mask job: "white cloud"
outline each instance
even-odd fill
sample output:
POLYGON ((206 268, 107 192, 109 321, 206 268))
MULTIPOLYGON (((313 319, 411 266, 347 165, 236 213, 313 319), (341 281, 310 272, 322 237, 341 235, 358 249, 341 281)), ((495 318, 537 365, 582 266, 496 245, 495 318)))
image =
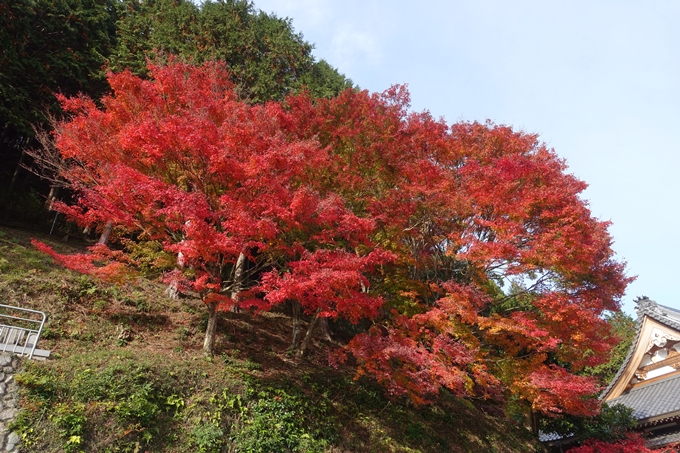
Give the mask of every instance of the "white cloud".
POLYGON ((329 58, 332 64, 349 71, 354 68, 368 64, 369 65, 375 67, 380 64, 382 57, 382 53, 376 37, 365 31, 361 31, 350 28, 341 28, 333 33, 331 55, 329 58))
POLYGON ((318 28, 325 27, 328 22, 332 19, 333 9, 331 2, 315 0, 264 0, 255 2, 255 7, 267 13, 273 13, 279 17, 287 17, 293 19, 293 24, 297 32, 312 32, 318 28))

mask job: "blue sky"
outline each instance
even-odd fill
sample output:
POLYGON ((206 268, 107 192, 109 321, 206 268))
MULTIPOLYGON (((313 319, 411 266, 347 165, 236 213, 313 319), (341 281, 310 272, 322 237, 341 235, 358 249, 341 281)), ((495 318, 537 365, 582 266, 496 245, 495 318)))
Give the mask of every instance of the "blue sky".
POLYGON ((624 299, 623 310, 634 315, 634 297, 644 294, 660 303, 680 308, 680 301, 676 294, 676 257, 680 257, 680 241, 678 237, 680 185, 680 83, 680 1, 635 2, 631 1, 525 1, 519 0, 419 1, 255 0, 256 9, 292 19, 293 27, 315 46, 314 56, 325 59, 362 88, 380 92, 395 84, 408 84, 414 110, 428 110, 436 117, 442 116, 450 123, 462 120, 492 121, 537 134, 569 164, 569 171, 590 185, 584 195, 596 217, 614 222, 610 228, 618 258, 628 262, 629 275, 638 275, 624 299))

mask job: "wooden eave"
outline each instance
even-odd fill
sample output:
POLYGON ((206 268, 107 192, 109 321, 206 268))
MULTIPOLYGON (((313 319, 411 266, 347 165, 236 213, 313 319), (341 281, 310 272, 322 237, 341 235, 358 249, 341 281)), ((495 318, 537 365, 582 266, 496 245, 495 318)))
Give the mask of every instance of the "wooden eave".
POLYGON ((661 425, 669 424, 677 424, 680 420, 680 411, 676 411, 671 413, 639 420, 637 422, 637 428, 643 428, 647 431, 652 431, 661 427, 661 425))

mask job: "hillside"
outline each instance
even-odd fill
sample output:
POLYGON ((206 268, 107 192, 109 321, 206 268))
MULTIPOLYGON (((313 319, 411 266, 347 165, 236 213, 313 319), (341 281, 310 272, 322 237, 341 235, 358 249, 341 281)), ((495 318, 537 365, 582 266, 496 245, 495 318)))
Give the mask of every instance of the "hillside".
POLYGON ((223 313, 219 320, 216 354, 209 360, 200 353, 207 312, 198 300, 188 295, 174 301, 163 296, 163 286, 149 279, 120 285, 104 284, 61 268, 31 246, 30 237, 37 237, 61 252, 76 253, 86 246, 73 239, 63 242, 53 236, 2 227, 0 231, 0 301, 45 311, 49 317, 39 347, 52 350, 53 358, 46 362, 25 362, 18 378, 22 393, 22 410, 13 426, 23 439, 26 452, 375 452, 538 452, 543 450, 519 421, 505 418, 500 407, 443 396, 437 405, 415 407, 409 401, 388 398, 380 387, 364 377, 355 381, 352 367, 329 368, 327 356, 337 345, 316 340, 308 356, 300 360, 286 353, 291 333, 291 321, 285 310, 253 315, 246 313, 223 313))

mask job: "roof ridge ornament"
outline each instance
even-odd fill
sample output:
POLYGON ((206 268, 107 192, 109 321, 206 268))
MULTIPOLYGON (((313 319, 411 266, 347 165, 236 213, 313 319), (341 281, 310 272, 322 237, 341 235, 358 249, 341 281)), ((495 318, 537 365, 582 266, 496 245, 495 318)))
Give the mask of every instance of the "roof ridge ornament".
POLYGON ((644 314, 654 314, 660 316, 666 316, 666 312, 662 311, 658 304, 654 301, 643 295, 636 298, 634 301, 637 305, 635 310, 639 318, 644 314))

